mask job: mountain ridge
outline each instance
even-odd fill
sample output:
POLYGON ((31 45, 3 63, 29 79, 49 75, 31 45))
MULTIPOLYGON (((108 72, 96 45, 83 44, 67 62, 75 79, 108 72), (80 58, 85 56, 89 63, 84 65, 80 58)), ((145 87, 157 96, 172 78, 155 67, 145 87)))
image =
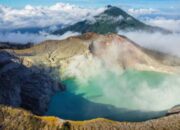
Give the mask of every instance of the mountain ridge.
POLYGON ((151 63, 155 65, 156 70, 160 69, 161 71, 167 67, 170 68, 169 72, 175 72, 170 69, 173 64, 179 66, 180 62, 179 58, 170 56, 166 60, 167 55, 162 54, 159 59, 159 55, 155 54, 155 51, 150 51, 146 54, 147 50, 127 38, 123 36, 115 34, 111 34, 103 35, 95 33, 87 33, 82 35, 70 37, 66 39, 58 41, 59 40, 52 40, 46 41, 26 49, 22 49, 18 50, 14 49, 13 52, 21 57, 25 59, 34 60, 31 62, 40 62, 44 64, 48 63, 49 65, 52 64, 60 64, 55 62, 58 62, 64 59, 68 59, 76 55, 86 55, 91 54, 99 56, 101 56, 96 53, 102 51, 98 49, 94 53, 92 50, 93 45, 98 46, 102 46, 99 48, 103 48, 102 53, 107 54, 108 47, 112 47, 117 45, 120 50, 123 49, 127 50, 126 51, 122 52, 117 52, 117 53, 118 57, 122 57, 122 54, 129 57, 128 59, 120 59, 123 60, 118 62, 121 64, 122 66, 122 64, 133 67, 141 68, 146 67, 143 69, 148 70, 153 70, 152 67, 147 67, 150 66, 146 64, 151 64, 151 63), (131 63, 137 63, 136 67, 131 63), (169 60, 173 62, 169 63, 171 62, 166 63, 169 60), (34 57, 27 56, 25 55, 31 55, 34 57), (162 67, 158 67, 158 63, 160 66, 162 67), (119 54, 118 53, 122 53, 121 55, 119 54), (173 58, 173 60, 169 59, 173 58), (113 43, 116 42, 115 44, 113 43), (110 46, 107 45, 109 44, 110 46), (44 57, 43 59, 41 58, 44 57))

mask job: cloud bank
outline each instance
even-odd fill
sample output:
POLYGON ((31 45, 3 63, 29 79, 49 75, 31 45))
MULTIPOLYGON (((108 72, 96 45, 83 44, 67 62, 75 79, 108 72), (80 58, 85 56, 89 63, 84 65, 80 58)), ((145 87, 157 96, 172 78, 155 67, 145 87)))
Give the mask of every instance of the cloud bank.
POLYGON ((157 26, 170 30, 174 32, 179 32, 180 34, 180 19, 172 19, 161 17, 155 17, 157 18, 146 19, 145 22, 150 25, 157 26))
POLYGON ((3 29, 23 28, 24 27, 44 27, 54 25, 63 25, 72 24, 80 20, 91 17, 100 13, 104 11, 105 9, 106 8, 91 9, 81 8, 77 6, 68 4, 60 3, 58 3, 52 6, 34 6, 28 5, 21 9, 16 9, 8 7, 6 7, 1 5, 0 8, 0 28, 3 29))
POLYGON ((131 8, 127 9, 127 12, 138 19, 146 23, 147 24, 154 26, 156 26, 170 30, 174 32, 180 32, 180 23, 179 14, 177 14, 172 10, 168 10, 164 11, 159 9, 149 8, 137 8, 139 9, 134 8, 131 8))
POLYGON ((65 34, 61 35, 53 35, 46 33, 35 34, 31 33, 0 33, 0 42, 7 42, 21 44, 32 43, 36 43, 34 44, 42 42, 46 40, 60 40, 65 39, 71 36, 75 36, 80 35, 80 33, 74 32, 66 32, 65 34))

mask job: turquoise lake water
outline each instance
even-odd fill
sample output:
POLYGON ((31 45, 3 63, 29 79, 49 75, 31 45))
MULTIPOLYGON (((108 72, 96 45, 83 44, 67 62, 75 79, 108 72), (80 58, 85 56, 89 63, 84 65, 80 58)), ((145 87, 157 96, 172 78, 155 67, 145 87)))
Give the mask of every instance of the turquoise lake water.
POLYGON ((172 91, 169 91, 170 87, 167 83, 172 84, 173 80, 167 81, 170 79, 175 77, 166 74, 144 71, 128 70, 122 73, 115 73, 108 71, 104 73, 100 73, 89 78, 85 78, 84 81, 78 79, 78 77, 68 78, 62 82, 67 86, 67 90, 63 92, 59 92, 53 96, 48 109, 47 115, 57 116, 64 119, 78 120, 82 120, 95 118, 100 117, 116 120, 123 121, 141 121, 161 116, 165 114, 165 110, 176 104, 176 102, 172 103, 176 95, 176 94, 171 97, 169 103, 167 100, 173 93, 177 93, 173 91, 179 91, 179 88, 174 87, 172 91), (170 95, 169 97, 166 96, 170 95))

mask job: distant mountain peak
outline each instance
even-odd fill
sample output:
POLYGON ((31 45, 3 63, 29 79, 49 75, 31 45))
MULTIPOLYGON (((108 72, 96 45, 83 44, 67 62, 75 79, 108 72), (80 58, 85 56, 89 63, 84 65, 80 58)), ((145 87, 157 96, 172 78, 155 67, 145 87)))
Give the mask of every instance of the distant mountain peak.
POLYGON ((111 5, 107 5, 107 8, 111 8, 113 6, 111 5))
POLYGON ((117 31, 136 31, 141 30, 149 32, 154 32, 156 31, 166 33, 170 33, 170 31, 157 27, 149 26, 138 20, 124 11, 120 8, 115 6, 108 5, 106 10, 100 14, 95 16, 92 18, 81 21, 69 26, 59 29, 52 33, 56 34, 60 34, 61 35, 67 32, 68 31, 84 33, 91 32, 95 32, 100 34, 117 33, 119 32, 117 31))
POLYGON ((107 14, 113 16, 120 16, 118 15, 128 16, 128 14, 120 8, 117 8, 119 7, 109 5, 108 7, 104 12, 104 14, 107 14))

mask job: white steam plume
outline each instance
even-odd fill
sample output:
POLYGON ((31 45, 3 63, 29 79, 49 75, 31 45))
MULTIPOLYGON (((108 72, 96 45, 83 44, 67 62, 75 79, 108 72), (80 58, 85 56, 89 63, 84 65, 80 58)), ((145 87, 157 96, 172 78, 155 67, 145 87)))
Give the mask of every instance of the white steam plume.
POLYGON ((165 34, 159 33, 149 33, 141 31, 128 32, 124 32, 120 31, 119 34, 124 35, 141 46, 147 48, 158 51, 170 54, 175 55, 180 57, 180 33, 165 34))
MULTIPOLYGON (((131 70, 127 70, 123 72, 118 67, 110 66, 105 66, 101 60, 94 57, 90 55, 88 58, 84 56, 80 56, 74 57, 71 61, 65 74, 69 76, 75 77, 77 86, 77 88, 73 91, 77 94, 83 95, 83 97, 89 100, 94 102, 113 105, 119 108, 126 108, 131 110, 154 111, 159 111, 168 109, 180 103, 180 94, 179 96, 180 89, 179 85, 180 83, 180 78, 175 76, 152 72, 146 72, 131 70)), ((105 60, 113 61, 113 53, 111 58, 110 56, 105 60)), ((119 49, 115 49, 116 53, 118 53, 119 49)), ((111 56, 111 51, 107 53, 111 56)))

